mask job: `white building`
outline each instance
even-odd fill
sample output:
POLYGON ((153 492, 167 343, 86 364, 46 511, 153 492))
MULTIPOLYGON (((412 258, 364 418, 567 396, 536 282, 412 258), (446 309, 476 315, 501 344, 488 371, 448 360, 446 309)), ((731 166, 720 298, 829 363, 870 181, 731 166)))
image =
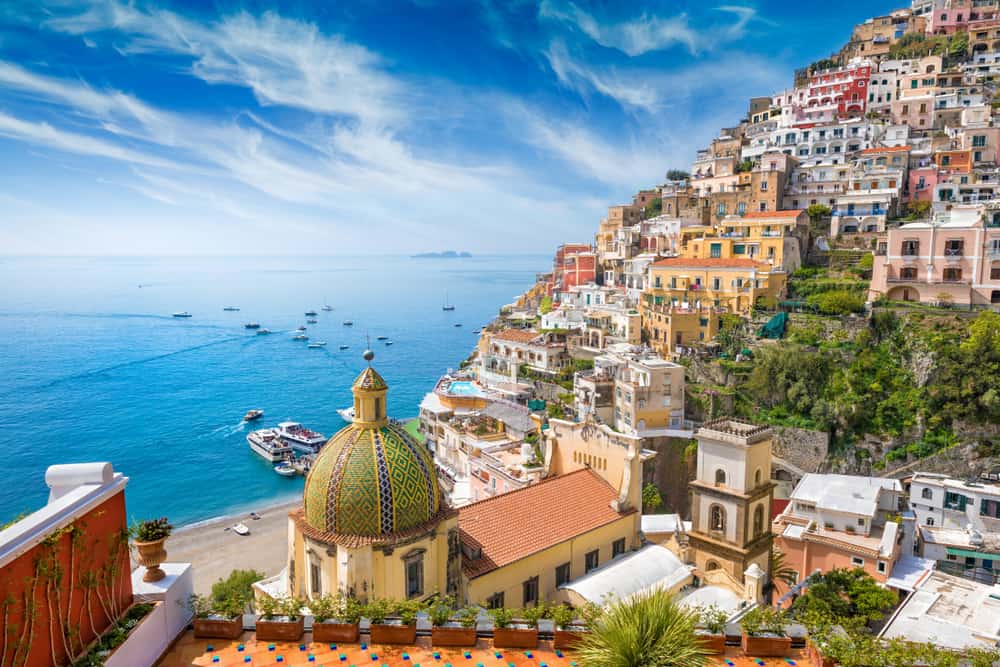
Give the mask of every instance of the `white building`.
POLYGON ((987 532, 1000 532, 1000 485, 991 483, 960 480, 945 475, 930 473, 915 473, 910 482, 910 502, 919 525, 924 526, 965 529, 971 524, 973 528, 987 532))

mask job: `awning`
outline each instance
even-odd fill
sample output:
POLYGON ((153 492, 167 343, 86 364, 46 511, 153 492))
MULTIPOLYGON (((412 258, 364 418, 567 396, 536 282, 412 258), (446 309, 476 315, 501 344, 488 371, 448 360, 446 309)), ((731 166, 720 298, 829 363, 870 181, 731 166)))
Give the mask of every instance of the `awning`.
POLYGON ((947 554, 951 555, 976 558, 983 560, 996 561, 1000 561, 1000 554, 976 551, 958 548, 948 547, 947 550, 947 554))

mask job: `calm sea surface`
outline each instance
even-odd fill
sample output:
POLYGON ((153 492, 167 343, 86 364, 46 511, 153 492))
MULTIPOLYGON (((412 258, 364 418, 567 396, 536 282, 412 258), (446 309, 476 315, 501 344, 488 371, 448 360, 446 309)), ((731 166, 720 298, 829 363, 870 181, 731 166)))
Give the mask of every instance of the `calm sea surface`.
POLYGON ((168 515, 175 524, 188 523, 293 497, 301 492, 302 478, 282 479, 246 446, 242 416, 248 408, 261 407, 267 414, 253 429, 292 419, 330 435, 345 425, 335 410, 351 405, 350 383, 364 365, 361 355, 370 334, 377 368, 390 384, 389 414, 401 418, 416 416, 420 400, 439 375, 467 356, 478 338, 472 333, 532 284, 535 272, 547 269, 547 257, 521 256, 439 260, 399 257, 263 258, 0 258, 0 437, 6 450, 0 496, 0 522, 43 505, 48 494, 43 478, 46 467, 56 463, 108 461, 130 478, 127 499, 130 518, 168 515), (311 308, 319 312, 317 325, 307 325, 311 341, 326 340, 326 349, 310 349, 290 338, 311 308), (242 325, 255 320, 275 334, 258 337, 242 325), (446 292, 456 311, 441 311, 446 292), (395 342, 390 348, 374 339, 381 334, 395 342), (174 311, 190 311, 191 319, 172 318, 174 311), (223 312, 228 304, 242 308, 240 312, 223 312), (336 310, 322 312, 324 300, 336 310))

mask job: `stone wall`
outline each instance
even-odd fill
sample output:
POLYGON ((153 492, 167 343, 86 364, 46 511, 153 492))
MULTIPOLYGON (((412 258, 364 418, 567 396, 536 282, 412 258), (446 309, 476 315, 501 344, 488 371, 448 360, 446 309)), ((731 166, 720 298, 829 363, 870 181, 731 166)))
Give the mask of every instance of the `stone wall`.
POLYGON ((774 435, 772 443, 772 455, 781 458, 805 472, 818 472, 823 469, 827 458, 829 446, 829 433, 825 431, 817 431, 790 427, 772 426, 774 435))
POLYGON ((689 516, 689 505, 688 482, 694 479, 696 462, 693 456, 690 461, 685 458, 685 450, 692 441, 681 438, 659 437, 645 439, 642 446, 656 451, 657 455, 653 460, 646 463, 643 472, 643 483, 654 483, 659 489, 664 501, 662 512, 677 512, 683 517, 689 516))

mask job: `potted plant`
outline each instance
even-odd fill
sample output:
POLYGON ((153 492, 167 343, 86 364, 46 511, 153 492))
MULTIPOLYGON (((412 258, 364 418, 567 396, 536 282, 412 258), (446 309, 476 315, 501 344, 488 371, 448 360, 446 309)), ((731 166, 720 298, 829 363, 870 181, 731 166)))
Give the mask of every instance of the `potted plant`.
POLYGON ((161 580, 167 575, 159 566, 166 561, 167 553, 164 547, 164 542, 171 533, 173 528, 166 517, 141 521, 134 525, 130 531, 138 556, 139 563, 147 568, 143 576, 143 581, 153 583, 161 580))
POLYGON ((698 632, 700 644, 712 654, 721 654, 725 652, 726 644, 726 637, 725 633, 727 617, 727 613, 714 605, 701 610, 698 632))
POLYGON ((422 607, 420 601, 412 600, 394 601, 382 599, 375 600, 366 607, 366 614, 371 622, 370 627, 370 636, 372 644, 413 644, 416 639, 416 617, 422 607))
POLYGON ((741 621, 742 635, 742 649, 745 654, 764 657, 768 656, 782 657, 787 655, 791 647, 791 638, 785 633, 783 613, 771 607, 757 607, 746 614, 741 621))
POLYGON ((537 626, 523 622, 515 623, 515 611, 505 608, 490 609, 490 613, 494 623, 493 642, 495 648, 535 648, 538 641, 538 633, 537 626))
POLYGON ((445 597, 437 600, 427 609, 432 623, 432 646, 449 646, 468 647, 475 646, 477 642, 476 625, 478 609, 471 607, 463 609, 456 613, 454 609, 455 600, 451 597, 445 597))
POLYGON ((586 629, 585 624, 580 620, 576 611, 565 603, 550 608, 549 613, 554 625, 554 638, 553 647, 557 649, 566 649, 573 648, 582 639, 586 629))
POLYGON ((293 597, 278 599, 268 597, 263 599, 259 604, 261 613, 256 624, 256 635, 258 640, 271 641, 298 641, 304 631, 304 618, 301 611, 304 604, 302 600, 293 597))
POLYGON ((231 598, 221 599, 213 599, 207 596, 191 595, 188 601, 188 605, 193 614, 194 637, 206 638, 236 639, 243 633, 243 612, 245 604, 243 600, 231 598))
POLYGON ((314 641, 325 643, 357 643, 359 636, 359 624, 364 609, 362 604, 356 599, 337 594, 324 596, 313 600, 309 605, 313 615, 312 635, 314 641))

